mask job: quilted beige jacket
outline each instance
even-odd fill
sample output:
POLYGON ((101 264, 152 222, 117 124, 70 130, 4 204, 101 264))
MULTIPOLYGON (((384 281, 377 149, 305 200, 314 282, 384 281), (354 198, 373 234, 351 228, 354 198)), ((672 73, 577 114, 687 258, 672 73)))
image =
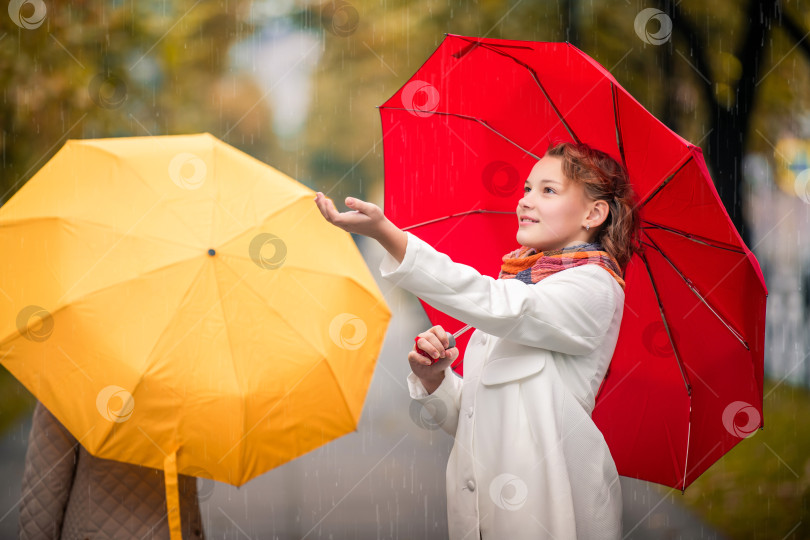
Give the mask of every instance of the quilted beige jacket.
MULTIPOLYGON (((66 429, 41 403, 37 402, 33 417, 33 425, 30 433, 22 484, 19 520, 20 538, 74 540, 119 538, 168 539, 169 535, 163 471, 95 457, 88 453, 66 429)), ((204 538, 197 496, 196 478, 178 474, 181 517, 184 539, 197 539, 204 538)))

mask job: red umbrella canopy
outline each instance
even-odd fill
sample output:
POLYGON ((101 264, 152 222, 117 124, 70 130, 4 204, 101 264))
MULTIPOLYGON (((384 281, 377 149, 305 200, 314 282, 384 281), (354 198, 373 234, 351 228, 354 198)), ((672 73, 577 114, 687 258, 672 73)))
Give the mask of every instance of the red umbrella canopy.
MULTIPOLYGON (((449 34, 403 87, 380 107, 384 146, 386 216, 402 229, 410 230, 458 263, 470 265, 483 274, 497 279, 503 255, 518 248, 516 211, 526 177, 551 141, 582 141, 624 163, 634 188, 641 225, 641 245, 624 270, 626 284, 623 320, 610 368, 597 395, 592 417, 604 435, 620 474, 683 489, 738 442, 762 426, 762 392, 766 287, 756 258, 743 243, 722 204, 705 165, 701 149, 674 133, 637 102, 602 65, 569 43, 538 42, 468 37, 449 34)), ((465 324, 422 302, 431 321, 454 333, 465 324)), ((462 360, 469 333, 457 338, 462 360)))

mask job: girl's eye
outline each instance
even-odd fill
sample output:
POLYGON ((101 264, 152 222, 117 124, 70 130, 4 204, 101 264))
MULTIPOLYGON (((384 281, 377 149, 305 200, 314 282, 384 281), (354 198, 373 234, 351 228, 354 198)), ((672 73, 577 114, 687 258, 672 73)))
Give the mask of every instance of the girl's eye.
MULTIPOLYGON (((524 186, 524 193, 531 190, 532 189, 528 186, 524 186)), ((543 190, 548 189, 552 191, 552 192, 557 193, 555 192, 554 192, 553 188, 547 187, 543 190)))

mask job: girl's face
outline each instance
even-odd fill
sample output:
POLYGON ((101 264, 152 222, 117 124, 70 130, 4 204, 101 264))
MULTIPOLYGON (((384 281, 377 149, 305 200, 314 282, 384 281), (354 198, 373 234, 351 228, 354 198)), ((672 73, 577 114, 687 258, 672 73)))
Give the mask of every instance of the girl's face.
POLYGON ((564 177, 561 158, 554 156, 544 156, 534 166, 524 185, 524 196, 519 200, 517 208, 518 227, 516 238, 519 244, 541 251, 557 249, 591 242, 597 228, 607 216, 607 203, 603 201, 590 201, 586 199, 583 186, 564 177), (584 227, 590 223, 590 231, 584 227))

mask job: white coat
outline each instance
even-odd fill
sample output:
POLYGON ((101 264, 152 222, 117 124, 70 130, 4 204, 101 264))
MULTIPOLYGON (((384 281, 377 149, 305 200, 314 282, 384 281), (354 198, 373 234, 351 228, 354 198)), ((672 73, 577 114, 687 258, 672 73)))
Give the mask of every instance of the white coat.
POLYGON ((407 378, 411 398, 421 401, 440 427, 455 437, 445 474, 450 539, 514 540, 547 538, 560 540, 621 538, 622 528, 622 496, 617 470, 603 436, 591 419, 596 394, 608 368, 617 340, 623 311, 624 291, 608 271, 593 263, 565 269, 531 285, 516 279, 496 279, 483 275, 470 266, 455 262, 409 231, 402 263, 386 252, 380 264, 381 276, 449 315, 475 327, 465 351, 463 381, 448 366, 442 383, 430 396, 412 372, 407 378))

